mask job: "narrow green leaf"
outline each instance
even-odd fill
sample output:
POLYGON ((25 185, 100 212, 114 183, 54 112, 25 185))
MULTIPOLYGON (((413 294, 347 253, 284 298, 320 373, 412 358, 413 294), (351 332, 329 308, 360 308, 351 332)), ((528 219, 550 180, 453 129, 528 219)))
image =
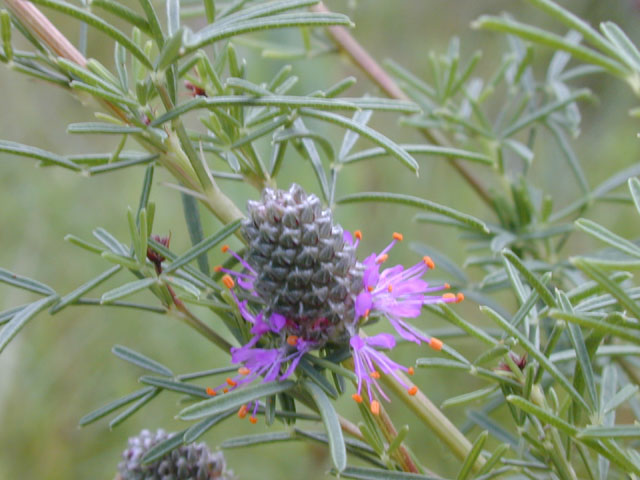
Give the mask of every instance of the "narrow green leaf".
POLYGON ((97 7, 117 16, 131 24, 137 27, 145 33, 150 33, 150 27, 147 21, 133 10, 113 0, 91 0, 91 7, 97 7))
POLYGON ((74 302, 83 295, 110 278, 115 274, 120 271, 121 267, 116 265, 107 270, 97 277, 77 288, 75 290, 61 298, 59 302, 54 305, 50 310, 50 314, 54 314, 74 302))
POLYGON ((338 399, 338 393, 334 387, 326 378, 323 373, 319 371, 305 358, 300 360, 299 366, 308 376, 314 383, 324 390, 325 393, 334 399, 338 399))
POLYGON ((15 315, 16 314, 28 306, 30 304, 25 304, 0 312, 0 325, 6 323, 12 319, 15 315))
POLYGON ((637 393, 640 388, 636 385, 627 384, 619 391, 612 396, 607 403, 603 405, 602 410, 604 414, 606 414, 613 411, 631 398, 637 393))
POLYGON ((236 365, 225 367, 221 367, 213 369, 202 371, 179 375, 175 378, 182 381, 197 379, 210 376, 232 372, 236 372, 238 368, 236 365))
POLYGON ((472 447, 463 464, 455 480, 464 480, 468 479, 470 474, 472 473, 472 469, 481 453, 484 445, 488 436, 488 431, 483 431, 477 438, 474 442, 472 447))
POLYGON ((479 477, 486 474, 492 470, 495 465, 499 462, 504 455, 509 449, 509 444, 500 444, 496 449, 492 455, 487 460, 485 464, 477 473, 479 475, 475 480, 480 480, 480 478, 485 478, 487 479, 492 478, 491 476, 487 477, 479 477))
POLYGON ((134 414, 148 403, 158 395, 162 391, 156 388, 152 388, 149 392, 140 398, 133 404, 124 411, 112 419, 109 423, 109 428, 112 429, 119 425, 134 414))
POLYGON ((73 17, 103 32, 122 45, 143 64, 149 68, 153 67, 150 62, 142 50, 136 45, 122 32, 99 17, 82 8, 57 0, 32 0, 33 3, 51 8, 73 17))
MULTIPOLYGON (((204 237, 200 217, 200 213, 198 207, 198 203, 194 197, 181 193, 181 197, 184 215, 192 246, 200 244, 203 240, 204 237)), ((206 275, 210 274, 208 259, 203 251, 196 256, 199 269, 206 275)), ((169 267, 170 271, 176 268, 173 264, 169 267)))
POLYGON ((182 431, 175 433, 169 438, 159 443, 147 451, 141 460, 141 464, 150 464, 161 458, 176 448, 183 444, 183 437, 186 431, 187 430, 182 430, 182 431))
POLYGON ((470 364, 455 360, 445 358, 435 357, 431 357, 427 358, 418 358, 416 361, 416 367, 427 367, 444 368, 458 370, 469 371, 471 367, 470 364))
POLYGON ((241 220, 237 220, 228 224, 220 230, 209 237, 196 244, 190 249, 182 255, 178 257, 170 264, 165 268, 164 272, 169 273, 185 265, 207 252, 212 248, 218 245, 223 241, 234 233, 241 226, 241 220))
POLYGON ((640 247, 622 237, 619 236, 602 226, 588 219, 581 218, 575 221, 576 226, 582 230, 621 251, 636 258, 640 258, 640 247))
POLYGON ((581 439, 602 439, 625 438, 640 438, 640 426, 636 425, 620 425, 612 427, 591 426, 579 431, 576 436, 581 439))
POLYGON ((595 380, 593 370, 591 364, 591 359, 587 350, 582 331, 578 325, 570 322, 568 331, 572 343, 576 351, 577 355, 578 364, 584 380, 591 402, 596 410, 598 407, 598 397, 596 391, 595 380))
POLYGON ((601 67, 614 75, 624 78, 627 74, 627 70, 622 64, 607 57, 592 49, 579 45, 577 45, 558 35, 546 31, 542 29, 521 23, 511 19, 495 17, 483 15, 473 22, 472 27, 493 30, 511 34, 532 42, 547 46, 556 50, 561 50, 572 54, 575 58, 601 67))
POLYGON ((424 199, 407 195, 393 193, 379 192, 363 192, 344 196, 336 202, 339 204, 345 204, 367 202, 383 202, 407 205, 421 209, 434 212, 461 222, 471 227, 484 233, 489 233, 490 231, 486 224, 480 220, 472 216, 463 213, 446 206, 424 199))
POLYGON ((84 122, 80 123, 70 123, 67 129, 68 133, 77 134, 136 134, 145 132, 142 128, 123 125, 119 125, 107 123, 95 122, 84 122))
POLYGON ((120 94, 115 94, 87 84, 74 80, 68 84, 73 89, 83 91, 95 97, 104 99, 110 102, 117 104, 125 105, 129 107, 136 108, 138 105, 138 101, 120 94))
POLYGON ((43 295, 55 295, 56 292, 49 286, 35 280, 33 280, 27 277, 21 276, 7 270, 0 268, 0 283, 4 283, 26 290, 43 295))
POLYGON ((0 152, 8 153, 20 156, 29 157, 76 171, 81 169, 79 166, 63 157, 47 151, 31 146, 4 140, 0 140, 0 152))
POLYGON ((18 313, 16 313, 10 321, 6 323, 0 332, 0 354, 4 349, 15 336, 26 324, 30 320, 36 315, 56 301, 58 297, 54 294, 34 302, 24 308, 18 313))
POLYGON ((294 27, 328 26, 337 25, 350 26, 351 22, 348 17, 340 14, 293 13, 289 14, 274 15, 264 18, 242 20, 226 23, 216 22, 207 26, 195 33, 186 36, 185 43, 187 53, 203 47, 214 42, 245 33, 271 29, 294 27))
MULTIPOLYGON (((486 155, 466 150, 449 147, 445 147, 434 145, 410 144, 400 144, 399 146, 408 153, 412 154, 423 154, 437 156, 452 159, 459 159, 466 160, 486 165, 493 165, 493 159, 486 155)), ((384 156, 388 154, 386 150, 382 148, 377 147, 371 149, 363 150, 345 157, 343 163, 352 163, 360 161, 384 156)))
POLYGON ((493 386, 481 389, 449 398, 441 403, 441 410, 449 407, 463 405, 467 403, 473 402, 477 400, 483 399, 489 395, 497 391, 497 386, 493 386))
POLYGON ((250 446, 298 440, 298 438, 294 432, 284 431, 279 432, 273 432, 258 434, 254 434, 231 438, 224 441, 220 446, 220 448, 225 449, 240 448, 250 446))
POLYGON ((105 405, 82 417, 79 421, 79 426, 85 426, 100 419, 123 406, 128 404, 149 393, 155 389, 151 387, 146 387, 121 398, 111 402, 105 405))
POLYGON ((114 355, 124 360, 147 370, 169 377, 173 377, 174 375, 172 371, 167 367, 156 361, 151 359, 136 351, 120 345, 115 345, 111 350, 114 355))
POLYGON ((136 272, 141 269, 141 264, 135 259, 131 257, 127 256, 118 255, 108 251, 101 252, 102 257, 108 261, 117 265, 128 269, 136 272))
POLYGON ((591 92, 587 89, 580 89, 573 92, 565 98, 560 99, 543 106, 531 113, 521 118, 500 133, 504 139, 512 135, 536 122, 542 121, 554 112, 563 108, 579 100, 585 100, 591 98, 592 96, 591 92))
POLYGON ((193 397, 206 398, 210 398, 203 387, 175 381, 159 377, 145 375, 139 378, 139 381, 144 384, 171 391, 185 394, 193 397))
POLYGON ((147 18, 148 23, 150 28, 151 34, 157 44, 159 49, 163 47, 164 41, 164 34, 161 27, 157 14, 150 0, 138 0, 147 18))
POLYGON ((359 467, 347 467, 340 472, 340 478, 345 478, 359 480, 442 480, 442 478, 438 477, 420 474, 394 471, 390 470, 359 467))
POLYGON ((183 435, 183 442, 187 444, 195 442, 198 438, 204 434, 214 426, 235 413, 233 410, 225 413, 214 415, 203 420, 188 428, 183 435))
POLYGON ((447 304, 443 303, 440 307, 448 319, 452 324, 465 331, 470 335, 485 343, 491 347, 498 345, 498 341, 493 338, 479 328, 468 322, 450 308, 447 304))
POLYGON ((631 68, 637 72, 640 72, 640 53, 636 47, 621 28, 613 22, 608 21, 600 24, 600 29, 614 47, 614 49, 618 57, 622 60, 631 68))
POLYGON ((635 177, 633 178, 629 178, 628 183, 628 187, 632 196, 635 206, 640 215, 640 181, 635 177))
POLYGON ((574 436, 578 433, 578 429, 570 423, 566 422, 555 415, 551 412, 538 406, 523 398, 515 395, 510 395, 506 397, 507 401, 521 409, 535 416, 545 423, 553 426, 570 436, 574 436))
POLYGON ((550 307, 556 307, 556 301, 546 287, 524 264, 517 255, 506 249, 502 251, 502 256, 512 264, 518 271, 536 291, 544 302, 550 307))
POLYGON ((4 54, 3 62, 13 61, 13 50, 11 38, 11 20, 9 12, 3 9, 4 10, 0 10, 0 31, 2 39, 2 43, 4 54))
POLYGON ((180 54, 183 44, 184 30, 181 28, 173 34, 164 44, 155 62, 155 71, 161 71, 166 69, 175 63, 180 54))
POLYGON ((544 369, 548 371, 551 376, 567 391, 575 401, 588 410, 589 408, 585 401, 566 378, 554 364, 539 350, 519 331, 510 324, 510 323, 489 307, 481 306, 480 310, 486 314, 506 332, 517 340, 519 344, 530 356, 538 361, 544 369))
POLYGON ((316 118, 327 122, 336 124, 344 128, 349 129, 370 140, 378 145, 382 148, 390 155, 398 159, 413 172, 417 173, 418 169, 418 164, 405 150, 385 136, 369 127, 339 115, 328 112, 323 112, 306 108, 300 108, 300 114, 307 117, 316 118))
MULTIPOLYGON (((306 157, 309 161, 315 173, 325 201, 329 201, 329 187, 326 174, 320 157, 314 141, 310 138, 302 138, 301 143, 301 147, 299 150, 303 157, 306 157)), ((307 129, 302 118, 297 118, 293 124, 295 129, 299 131, 306 131, 307 129)))
POLYGON ((620 305, 628 309, 636 318, 640 320, 640 304, 632 299, 623 289, 620 285, 610 279, 601 269, 582 258, 572 258, 571 262, 593 280, 599 284, 618 301, 620 305))
POLYGON ((153 278, 144 278, 126 284, 104 293, 101 298, 101 303, 108 303, 127 296, 147 288, 157 283, 157 279, 153 278))
POLYGON ((334 467, 341 473, 346 467, 347 461, 346 448, 338 416, 333 405, 322 389, 317 385, 307 380, 304 384, 305 389, 310 393, 320 413, 327 432, 331 455, 334 467))
POLYGON ((262 397, 284 392, 291 389, 296 383, 290 381, 262 383, 232 391, 224 395, 220 395, 197 403, 186 408, 179 412, 178 417, 183 420, 192 420, 228 411, 228 410, 235 409, 247 403, 262 397))
POLYGON ((614 324, 597 319, 591 318, 584 315, 578 315, 551 309, 548 314, 552 317, 574 323, 586 328, 592 328, 604 334, 614 335, 620 338, 628 340, 637 344, 640 344, 640 336, 632 331, 614 324))

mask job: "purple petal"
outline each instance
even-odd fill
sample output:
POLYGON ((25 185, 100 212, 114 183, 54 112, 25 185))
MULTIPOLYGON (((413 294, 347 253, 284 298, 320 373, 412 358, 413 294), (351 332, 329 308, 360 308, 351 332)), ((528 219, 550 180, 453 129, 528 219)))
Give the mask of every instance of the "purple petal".
POLYGON ((356 317, 360 317, 364 316, 367 310, 371 309, 372 305, 372 298, 371 293, 365 290, 358 294, 356 298, 355 305, 355 309, 356 317))
POLYGON ((379 348, 390 349, 394 348, 396 344, 394 337, 390 334, 386 333, 382 333, 375 335, 368 338, 365 341, 368 346, 379 347, 379 348))

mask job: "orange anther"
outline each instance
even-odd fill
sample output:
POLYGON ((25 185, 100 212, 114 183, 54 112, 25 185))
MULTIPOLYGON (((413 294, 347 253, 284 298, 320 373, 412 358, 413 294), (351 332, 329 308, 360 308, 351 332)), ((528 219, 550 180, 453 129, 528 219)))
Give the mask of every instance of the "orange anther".
POLYGON ((246 367, 241 367, 238 369, 238 373, 241 375, 248 375, 250 373, 250 369, 249 369, 246 367))
POLYGON ((370 371, 370 376, 375 379, 379 379, 380 377, 380 373, 377 371, 372 371, 371 373, 370 371))
POLYGON ((360 230, 356 230, 354 233, 354 237, 359 240, 363 239, 362 238, 362 232, 360 230))
POLYGON ((229 250, 229 246, 225 244, 225 245, 222 246, 221 249, 222 252, 225 253, 229 250))
POLYGON ((255 416, 251 416, 249 419, 249 420, 252 424, 256 424, 257 422, 257 418, 255 416))
POLYGON ((210 396, 216 396, 217 394, 217 393, 213 388, 209 387, 207 387, 206 390, 206 394, 210 396))
POLYGON ((393 239, 397 241, 403 241, 403 235, 400 233, 394 232, 393 235, 393 239))
POLYGON ((431 258, 432 257, 426 256, 424 256, 422 260, 427 265, 429 269, 433 269, 435 268, 435 264, 431 258))
POLYGON ((377 415, 376 416, 380 414, 380 404, 377 400, 373 400, 370 404, 370 409, 373 415, 377 415))
POLYGON ((370 313, 370 309, 366 309, 364 313, 364 317, 367 318, 368 318, 368 317, 370 313))
POLYGON ((214 269, 215 272, 221 272, 223 267, 218 265, 219 266, 215 266, 214 269))
POLYGON ((360 403, 362 403, 363 400, 361 395, 357 393, 354 393, 352 396, 352 398, 355 402, 360 403))
POLYGON ((464 300, 464 298, 465 298, 463 293, 459 292, 456 296, 456 302, 458 303, 464 300))
POLYGON ((225 387, 224 389, 223 387, 223 393, 225 393, 225 394, 229 392, 229 388, 225 387))
POLYGON ((390 284, 387 288, 388 292, 392 292, 393 290, 393 286, 391 285, 390 284))
POLYGON ((410 375, 414 375, 415 371, 413 366, 409 367, 407 372, 409 376, 410 375))
POLYGON ((385 262, 388 258, 388 254, 382 254, 377 258, 376 263, 381 264, 385 262))
POLYGON ((374 290, 374 287, 370 285, 370 286, 367 287, 367 289, 370 293, 371 292, 374 290))
POLYGON ((446 293, 442 295, 442 299, 447 300, 452 300, 456 298, 456 295, 452 293, 446 293))
POLYGON ((418 387, 414 385, 409 389, 407 390, 409 394, 409 395, 414 396, 418 391, 418 387))
POLYGON ((237 384, 234 380, 230 378, 226 378, 226 382, 230 387, 234 387, 238 385, 237 384))
POLYGON ((438 351, 440 351, 441 350, 443 346, 443 342, 439 339, 434 337, 432 337, 429 343, 430 347, 435 350, 438 351))
POLYGON ((299 337, 294 335, 289 335, 286 340, 289 346, 296 346, 297 342, 299 337))
POLYGON ((230 289, 232 289, 235 285, 235 283, 233 279, 230 275, 226 274, 222 277, 222 281, 225 286, 230 289))
POLYGON ((237 413, 238 417, 242 419, 245 418, 248 412, 248 408, 247 405, 242 405, 239 409, 237 413))
POLYGON ((446 283, 443 285, 444 289, 450 289, 451 287, 449 283, 446 283))

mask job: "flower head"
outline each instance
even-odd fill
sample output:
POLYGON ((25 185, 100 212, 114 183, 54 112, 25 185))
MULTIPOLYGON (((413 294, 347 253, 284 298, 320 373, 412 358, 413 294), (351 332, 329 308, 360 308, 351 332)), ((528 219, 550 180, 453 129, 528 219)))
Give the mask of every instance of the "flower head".
MULTIPOLYGON (((347 347, 352 351, 358 391, 352 397, 360 403, 366 394, 372 413, 378 414, 381 409, 376 397, 388 398, 378 381, 381 375, 391 375, 413 395, 417 393, 417 387, 407 382, 403 373, 412 373, 413 369, 391 361, 383 350, 392 350, 396 344, 395 338, 386 332, 368 338, 359 330, 371 315, 385 317, 402 339, 420 344, 424 342, 439 351, 442 347, 442 342, 419 331, 408 320, 418 317, 425 304, 462 301, 462 294, 433 294, 450 287, 446 285, 431 286, 422 277, 429 270, 434 268, 434 263, 428 256, 409 268, 398 265, 382 269, 391 249, 402 239, 402 234, 394 233, 392 242, 378 254, 372 253, 360 264, 355 255, 363 234, 347 232, 333 222, 331 210, 322 210, 319 199, 314 195, 308 195, 296 184, 287 191, 265 189, 261 201, 248 203, 249 218, 243 223, 243 232, 248 244, 247 253, 241 256, 224 245, 223 251, 233 256, 242 267, 241 272, 216 266, 243 319, 250 325, 251 338, 242 346, 231 350, 233 362, 242 365, 236 377, 228 378, 224 384, 210 390, 210 394, 227 391, 260 378, 266 381, 284 380, 293 373, 304 355, 314 350, 329 350, 347 347)), ((242 406, 238 414, 243 418, 252 407, 255 413, 258 403, 242 406)))

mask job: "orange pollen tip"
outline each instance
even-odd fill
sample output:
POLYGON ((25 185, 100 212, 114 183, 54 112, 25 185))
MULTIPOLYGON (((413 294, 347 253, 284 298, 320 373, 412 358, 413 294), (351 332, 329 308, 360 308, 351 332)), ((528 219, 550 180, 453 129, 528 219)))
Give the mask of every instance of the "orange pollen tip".
POLYGON ((246 417, 248 410, 247 406, 246 405, 242 405, 239 409, 237 414, 239 418, 243 419, 244 418, 246 417))
POLYGON ((452 293, 446 293, 442 295, 442 297, 444 300, 448 300, 455 299, 456 297, 456 295, 452 293))
POLYGON ((237 386, 237 384, 234 380, 230 378, 226 378, 226 382, 229 386, 233 387, 237 386))
POLYGON ((443 285, 444 289, 450 289, 451 287, 449 283, 446 283, 443 285))
POLYGON ((393 286, 391 285, 389 285, 387 289, 389 291, 387 292, 392 292, 393 290, 393 286))
POLYGON ((363 239, 362 238, 362 232, 360 230, 356 230, 354 233, 354 237, 359 240, 363 239))
POLYGON ((429 269, 433 269, 435 268, 435 264, 431 258, 432 257, 426 256, 424 257, 423 258, 423 262, 427 265, 429 269))
POLYGON ((362 403, 363 400, 361 395, 357 393, 354 393, 352 396, 352 398, 355 402, 360 403, 362 403))
POLYGON ((216 391, 212 388, 211 387, 207 387, 206 390, 206 394, 210 396, 215 396, 217 395, 216 391))
POLYGON ((464 298, 465 298, 463 293, 459 292, 456 296, 456 302, 458 302, 458 303, 464 300, 464 298))
POLYGON ((368 317, 370 313, 370 309, 366 309, 364 315, 365 319, 366 318, 368 317))
POLYGON ((226 274, 222 277, 222 281, 225 286, 230 289, 232 289, 235 285, 235 283, 233 279, 230 275, 226 274))
POLYGON ((429 344, 431 348, 437 351, 439 351, 441 350, 443 346, 443 342, 439 339, 434 337, 430 340, 429 344))
POLYGON ((241 367, 238 369, 238 373, 241 375, 248 375, 250 373, 250 369, 249 369, 246 367, 241 367))
POLYGON ((385 254, 381 255, 377 258, 376 263, 381 264, 385 262, 388 258, 388 254, 385 254))
POLYGON ((257 418, 255 416, 251 416, 249 419, 249 420, 252 424, 256 424, 257 422, 257 418))
POLYGON ((376 416, 380 414, 380 404, 377 400, 373 400, 370 404, 370 409, 373 415, 377 415, 376 416))
POLYGON ((225 393, 225 394, 229 392, 229 388, 225 387, 224 389, 223 387, 223 393, 225 393))
POLYGON ((403 241, 403 235, 400 233, 394 232, 393 235, 393 239, 397 241, 403 241))
POLYGON ((214 269, 215 272, 221 272, 223 267, 221 266, 215 266, 214 269))
POLYGON ((368 286, 367 289, 370 293, 371 292, 374 290, 374 287, 372 286, 368 286))
POLYGON ((375 379, 379 379, 380 377, 380 373, 376 371, 372 371, 371 373, 370 371, 370 376, 375 379))
POLYGON ((414 396, 418 391, 418 387, 416 386, 412 386, 411 388, 407 390, 409 394, 409 395, 414 396))
POLYGON ((408 373, 410 375, 414 375, 415 372, 414 367, 410 367, 409 366, 407 374, 408 373))
POLYGON ((297 342, 299 337, 294 335, 289 335, 286 340, 289 345, 292 346, 296 346, 297 342))
POLYGON ((225 245, 222 246, 221 249, 222 252, 225 253, 229 250, 229 246, 225 244, 225 245))

